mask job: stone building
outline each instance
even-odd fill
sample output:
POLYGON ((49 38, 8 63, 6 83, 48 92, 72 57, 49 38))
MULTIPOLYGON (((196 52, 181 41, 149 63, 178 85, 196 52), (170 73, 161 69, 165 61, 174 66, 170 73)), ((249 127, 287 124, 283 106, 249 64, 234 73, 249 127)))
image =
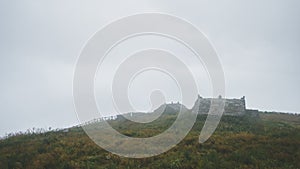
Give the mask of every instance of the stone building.
POLYGON ((200 96, 199 95, 197 101, 195 102, 195 106, 197 106, 198 101, 199 103, 199 108, 198 113, 201 114, 206 114, 209 112, 210 108, 213 113, 214 109, 223 104, 224 104, 224 113, 222 114, 229 115, 244 115, 247 111, 246 106, 245 97, 243 97, 239 99, 231 99, 223 98, 220 96, 217 98, 203 98, 200 96), (216 105, 211 105, 213 99, 216 105))
MULTIPOLYGON (((190 111, 193 113, 204 114, 208 114, 210 110, 211 114, 217 114, 221 111, 218 111, 223 104, 224 106, 223 116, 224 115, 241 116, 246 114, 252 116, 258 116, 258 110, 254 110, 248 109, 246 107, 246 103, 245 96, 242 97, 238 99, 236 98, 231 99, 220 96, 216 98, 204 98, 198 95, 198 97, 193 107, 190 111), (213 103, 212 107, 211 103, 213 103), (200 106, 198 107, 195 106, 200 106)), ((187 108, 183 105, 178 102, 171 102, 170 104, 166 104, 162 105, 153 112, 163 112, 171 114, 175 112, 175 113, 180 111, 180 109, 184 111, 189 111, 189 109, 187 108)))

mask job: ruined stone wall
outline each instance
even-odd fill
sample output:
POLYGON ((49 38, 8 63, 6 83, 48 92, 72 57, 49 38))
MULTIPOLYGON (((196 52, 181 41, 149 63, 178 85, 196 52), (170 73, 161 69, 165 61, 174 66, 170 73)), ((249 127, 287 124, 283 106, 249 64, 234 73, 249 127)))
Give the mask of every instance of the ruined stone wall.
MULTIPOLYGON (((212 99, 215 99, 217 104, 218 100, 221 102, 224 102, 224 114, 229 115, 241 115, 245 114, 246 110, 245 99, 243 96, 241 99, 232 99, 214 98, 206 98, 198 97, 198 101, 200 102, 199 106, 199 110, 198 113, 201 114, 207 114, 209 111, 211 104, 212 99)), ((213 105, 211 111, 214 111, 214 107, 219 105, 213 105)))

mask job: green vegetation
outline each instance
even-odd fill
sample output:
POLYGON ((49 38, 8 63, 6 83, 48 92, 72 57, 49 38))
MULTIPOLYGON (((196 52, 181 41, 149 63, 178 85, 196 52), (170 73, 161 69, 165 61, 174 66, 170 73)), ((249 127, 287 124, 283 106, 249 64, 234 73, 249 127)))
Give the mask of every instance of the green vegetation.
MULTIPOLYGON (((151 168, 155 169, 160 168, 203 168, 207 169, 214 168, 227 168, 231 169, 238 168, 247 169, 260 168, 271 168, 269 169, 284 168, 291 169, 300 168, 300 116, 288 114, 260 113, 259 117, 237 116, 223 116, 221 121, 215 133, 211 136, 209 140, 202 144, 198 144, 198 137, 206 118, 206 115, 199 115, 195 125, 191 131, 182 142, 168 152, 154 157, 142 159, 132 159, 120 157, 103 150, 90 140, 80 127, 71 128, 68 132, 60 131, 51 131, 39 134, 23 134, 0 140, 0 169, 15 168, 28 168, 32 169, 39 168, 139 168, 151 168)), ((147 137, 155 135, 161 132, 172 124, 176 117, 176 114, 169 113, 163 115, 157 120, 151 123, 143 125, 137 125, 125 119, 120 118, 109 122, 113 127, 126 135, 134 137, 147 137)))

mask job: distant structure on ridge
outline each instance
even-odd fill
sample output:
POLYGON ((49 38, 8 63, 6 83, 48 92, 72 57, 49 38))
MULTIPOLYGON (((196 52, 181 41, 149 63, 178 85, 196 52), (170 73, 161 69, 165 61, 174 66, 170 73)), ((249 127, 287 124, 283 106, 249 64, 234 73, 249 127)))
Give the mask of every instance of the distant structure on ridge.
MULTIPOLYGON (((217 104, 220 103, 224 103, 224 108, 223 115, 241 116, 247 114, 253 116, 257 116, 258 114, 258 110, 247 109, 246 107, 246 103, 245 96, 242 97, 238 99, 236 98, 231 99, 227 98, 222 98, 222 95, 217 98, 204 98, 199 95, 192 109, 190 110, 197 110, 199 111, 194 113, 203 114, 208 114, 211 108, 211 112, 213 112, 222 104, 217 104), (213 99, 217 105, 211 105, 213 99), (199 108, 197 107, 195 106, 199 106, 199 108)), ((161 110, 165 109, 165 112, 171 113, 174 112, 178 112, 181 107, 184 111, 188 109, 183 105, 178 102, 171 102, 171 103, 160 106, 157 110, 163 111, 161 110)))
POLYGON ((224 110, 223 114, 225 115, 242 116, 240 115, 250 114, 254 116, 258 115, 258 110, 247 109, 246 107, 246 103, 245 96, 244 96, 239 99, 233 98, 235 99, 222 98, 222 96, 220 96, 217 98, 204 98, 199 95, 198 94, 198 99, 197 99, 193 108, 194 109, 196 105, 196 104, 199 100, 199 107, 198 114, 208 114, 210 109, 214 109, 214 104, 212 107, 211 105, 212 99, 223 101, 224 105, 224 110))

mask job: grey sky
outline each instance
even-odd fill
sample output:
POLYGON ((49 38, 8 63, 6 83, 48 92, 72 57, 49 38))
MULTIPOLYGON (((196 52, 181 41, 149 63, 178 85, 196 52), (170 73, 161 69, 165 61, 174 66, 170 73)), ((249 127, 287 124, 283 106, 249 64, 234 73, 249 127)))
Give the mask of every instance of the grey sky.
POLYGON ((72 76, 77 57, 86 41, 99 29, 112 21, 124 16, 145 12, 160 12, 172 14, 188 20, 205 33, 217 50, 225 72, 227 97, 237 97, 246 96, 248 107, 269 110, 293 112, 300 112, 300 93, 299 86, 300 80, 298 63, 300 63, 300 2, 296 0, 268 1, 254 0, 242 1, 238 0, 220 1, 192 1, 188 2, 169 0, 163 1, 155 0, 143 1, 139 0, 131 1, 62 1, 56 0, 48 1, 26 0, 22 1, 10 0, 1 0, 0 5, 0 93, 0 136, 7 132, 12 132, 34 127, 65 127, 75 125, 77 121, 72 98, 72 76))

